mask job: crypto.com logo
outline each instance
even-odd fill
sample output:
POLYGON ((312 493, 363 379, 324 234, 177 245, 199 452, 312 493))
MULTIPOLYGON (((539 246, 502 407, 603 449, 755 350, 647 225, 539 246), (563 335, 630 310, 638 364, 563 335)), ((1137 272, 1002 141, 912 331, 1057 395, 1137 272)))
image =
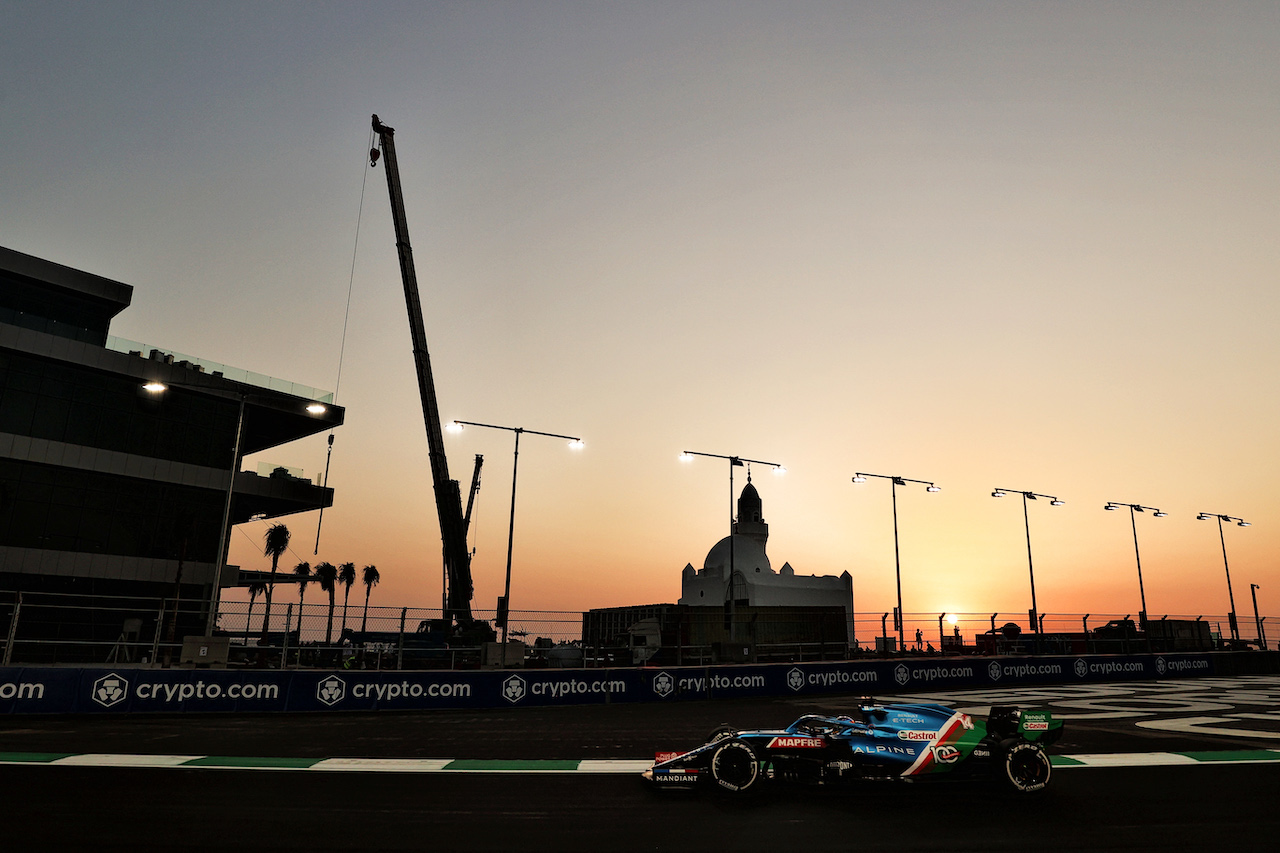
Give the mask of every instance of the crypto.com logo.
POLYGON ((660 697, 665 698, 673 692, 674 688, 674 681, 672 677, 664 671, 655 676, 653 680, 653 691, 660 697))
POLYGON ((906 685, 910 678, 910 673, 908 668, 904 665, 900 664, 895 669, 894 673, 896 682, 900 685, 906 685))
POLYGON ((114 672, 97 679, 94 683, 91 695, 93 700, 104 707, 112 707, 123 701, 127 697, 128 689, 128 681, 114 672))
POLYGON ((321 703, 331 707, 345 698, 345 682, 337 676, 330 676, 319 682, 317 689, 317 698, 321 703))
POLYGON ((799 691, 805 686, 805 674, 798 668, 794 668, 787 673, 787 685, 794 691, 799 691))
POLYGON ((993 661, 988 665, 988 676, 994 681, 998 681, 1002 675, 1002 667, 1000 663, 993 661))
POLYGON ((525 681, 521 677, 513 675, 503 682, 502 689, 502 694, 505 699, 513 704, 519 702, 526 694, 527 690, 525 681))

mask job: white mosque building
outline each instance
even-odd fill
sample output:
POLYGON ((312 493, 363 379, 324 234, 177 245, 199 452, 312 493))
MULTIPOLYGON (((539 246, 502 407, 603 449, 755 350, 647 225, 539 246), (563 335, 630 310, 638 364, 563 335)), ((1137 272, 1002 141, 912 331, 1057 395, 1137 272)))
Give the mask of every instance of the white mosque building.
POLYGON ((853 601, 852 576, 846 571, 838 576, 797 575, 789 563, 784 563, 780 571, 774 571, 766 551, 768 526, 763 517, 761 499, 748 474, 748 480, 739 497, 737 519, 732 525, 733 534, 718 541, 708 552, 701 570, 695 570, 690 563, 682 571, 682 593, 678 604, 690 606, 722 607, 732 598, 736 605, 782 607, 813 606, 842 606, 846 611, 848 623, 852 627, 853 601))

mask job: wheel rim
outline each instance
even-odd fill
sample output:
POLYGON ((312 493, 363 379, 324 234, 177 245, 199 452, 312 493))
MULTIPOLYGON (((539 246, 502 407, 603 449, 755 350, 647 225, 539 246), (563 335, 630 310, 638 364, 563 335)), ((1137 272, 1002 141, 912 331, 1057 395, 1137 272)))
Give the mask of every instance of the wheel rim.
POLYGON ((1009 772, 1011 780, 1020 788, 1027 788, 1042 785, 1047 781, 1049 774, 1049 765, 1045 756, 1037 750, 1022 750, 1010 757, 1009 772))
POLYGON ((721 786, 731 791, 738 791, 749 787, 755 780, 758 770, 757 762, 754 755, 746 745, 739 742, 730 742, 719 748, 714 756, 712 764, 713 776, 721 786))

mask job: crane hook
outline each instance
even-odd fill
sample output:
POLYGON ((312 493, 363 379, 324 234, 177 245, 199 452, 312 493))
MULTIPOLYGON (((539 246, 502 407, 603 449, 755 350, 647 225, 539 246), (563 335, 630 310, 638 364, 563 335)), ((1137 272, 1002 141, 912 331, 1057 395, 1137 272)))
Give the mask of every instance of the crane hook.
POLYGON ((369 155, 370 161, 370 166, 375 167, 378 160, 380 156, 380 151, 375 147, 370 149, 369 155))

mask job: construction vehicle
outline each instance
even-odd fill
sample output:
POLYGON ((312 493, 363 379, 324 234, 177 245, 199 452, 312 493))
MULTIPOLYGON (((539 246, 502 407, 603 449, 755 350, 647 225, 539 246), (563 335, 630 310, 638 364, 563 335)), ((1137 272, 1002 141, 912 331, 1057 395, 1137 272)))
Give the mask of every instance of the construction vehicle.
POLYGON ((473 618, 471 606, 474 591, 470 566, 471 554, 467 547, 467 530, 475 492, 478 487, 481 457, 477 456, 467 513, 463 515, 459 482, 450 478, 431 366, 394 145, 394 129, 382 124, 376 114, 372 116, 372 128, 378 139, 378 146, 370 150, 371 167, 379 158, 379 147, 387 178, 397 249, 408 314, 414 359, 428 443, 432 480, 442 542, 445 585, 443 607, 443 620, 451 636, 472 645, 492 641, 496 635, 489 623, 473 618))

